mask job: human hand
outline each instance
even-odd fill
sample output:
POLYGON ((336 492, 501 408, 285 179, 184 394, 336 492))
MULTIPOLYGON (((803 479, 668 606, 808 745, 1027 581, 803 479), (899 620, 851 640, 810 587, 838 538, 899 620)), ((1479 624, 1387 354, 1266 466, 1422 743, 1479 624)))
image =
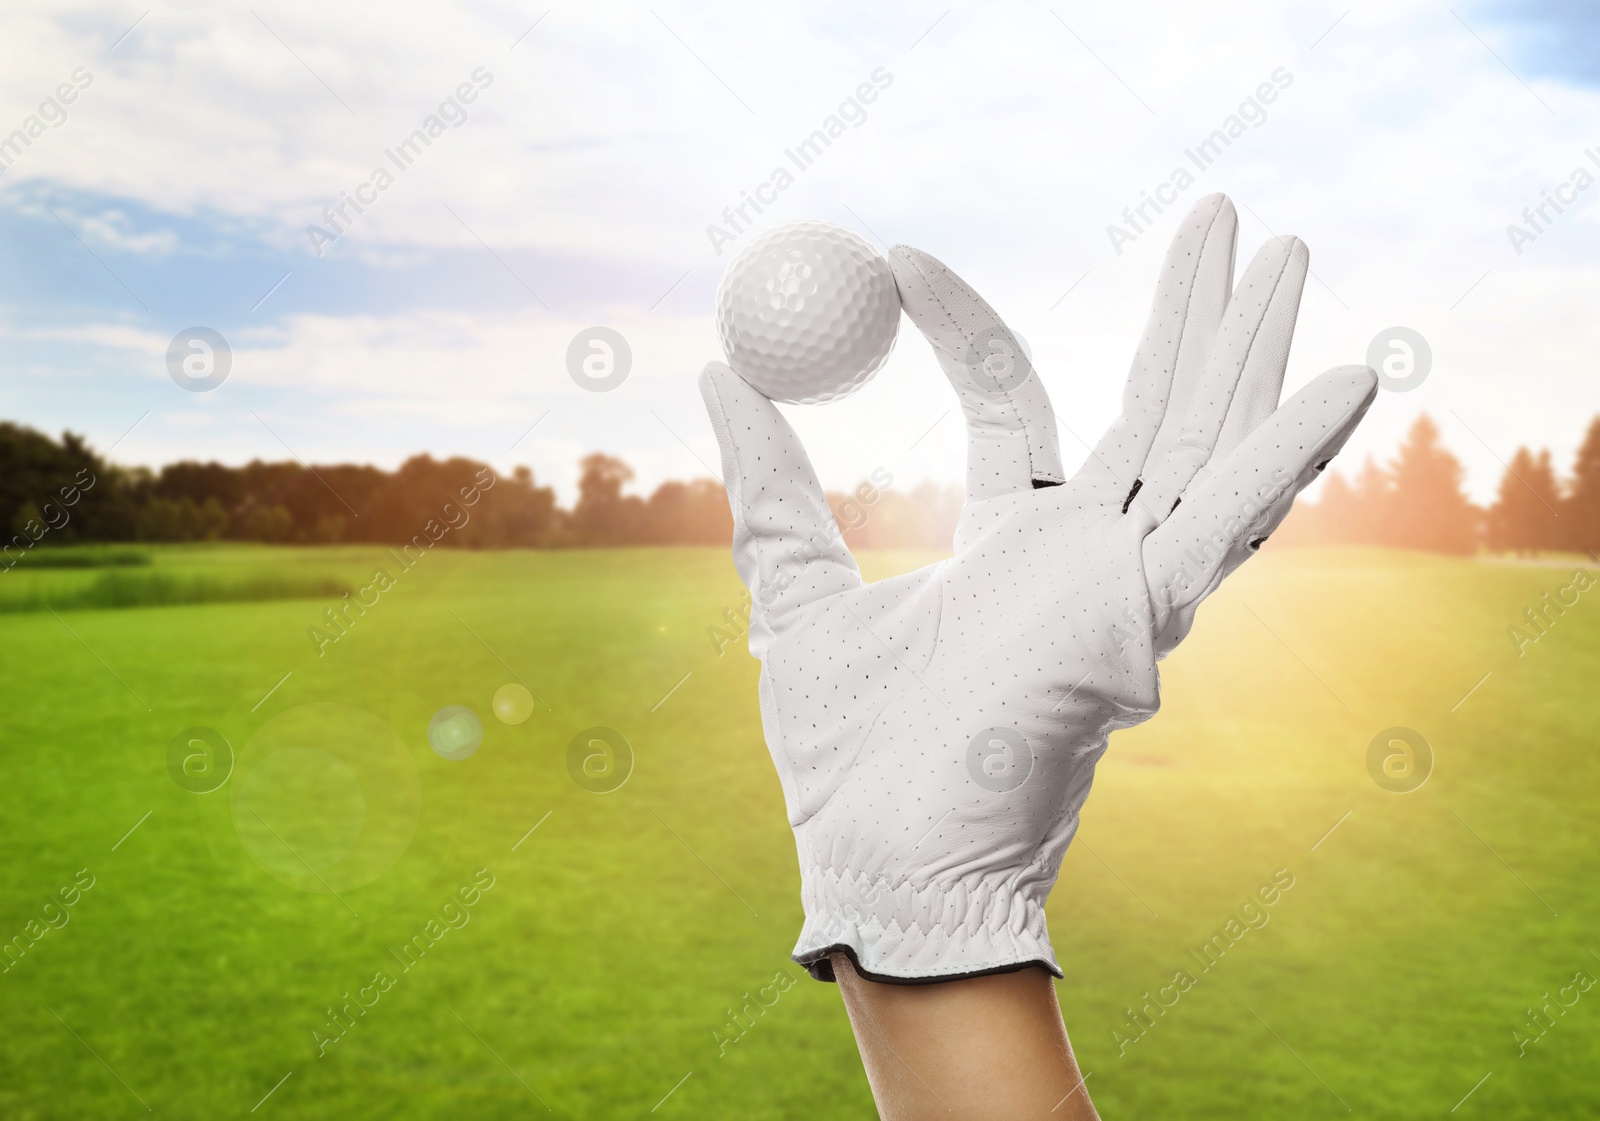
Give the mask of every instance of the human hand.
POLYGON ((1062 470, 1053 413, 1042 383, 998 315, 959 278, 930 256, 902 245, 889 253, 904 308, 932 346, 961 403, 969 429, 967 496, 951 558, 906 575, 864 586, 797 436, 772 404, 720 362, 707 366, 700 384, 719 443, 734 522, 733 559, 753 598, 749 648, 763 663, 759 691, 764 729, 797 840, 806 920, 793 956, 821 979, 831 979, 830 951, 848 953, 867 979, 934 981, 1042 965, 1059 975, 1042 910, 1110 732, 1148 720, 1160 704, 1156 662, 1189 632, 1197 605, 1283 521, 1296 495, 1342 446, 1374 398, 1378 381, 1366 366, 1337 367, 1278 405, 1309 255, 1295 237, 1270 239, 1233 288, 1236 213, 1224 195, 1203 198, 1179 224, 1125 391, 1122 413, 1070 480, 1062 470))

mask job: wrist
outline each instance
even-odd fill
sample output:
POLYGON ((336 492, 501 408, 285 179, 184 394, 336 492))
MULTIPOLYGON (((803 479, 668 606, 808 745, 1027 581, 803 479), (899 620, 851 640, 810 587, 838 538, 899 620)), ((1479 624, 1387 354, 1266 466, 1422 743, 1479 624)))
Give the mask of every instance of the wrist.
POLYGON ((956 1116, 971 1121, 1043 1117, 1090 1121, 1097 1118, 1068 1042, 1051 976, 1042 969, 1031 968, 985 977, 911 986, 875 983, 860 976, 849 957, 841 953, 831 960, 883 1121, 918 1121, 956 1116))

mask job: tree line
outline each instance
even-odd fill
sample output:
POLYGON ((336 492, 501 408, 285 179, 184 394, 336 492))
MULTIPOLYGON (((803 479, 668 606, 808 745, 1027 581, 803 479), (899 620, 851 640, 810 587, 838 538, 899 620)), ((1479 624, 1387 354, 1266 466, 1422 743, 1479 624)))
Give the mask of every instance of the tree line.
POLYGON ((0 421, 0 526, 10 564, 20 548, 79 542, 172 542, 224 540, 311 544, 410 542, 432 521, 441 525, 465 515, 440 544, 469 548, 668 544, 727 544, 732 523, 721 483, 707 479, 664 482, 646 498, 621 493, 634 474, 624 462, 600 453, 582 459, 579 498, 570 510, 559 506, 553 488, 538 485, 527 466, 501 477, 486 465, 467 458, 412 457, 392 472, 368 465, 252 461, 242 466, 184 460, 155 469, 111 465, 72 432, 57 440, 20 425, 0 421))
POLYGON ((1461 487, 1465 472, 1459 460, 1442 444, 1438 426, 1425 412, 1415 421, 1393 459, 1381 466, 1369 455, 1350 481, 1334 470, 1327 480, 1318 503, 1299 503, 1272 540, 1279 545, 1342 543, 1382 545, 1453 554, 1470 554, 1481 550, 1528 555, 1558 551, 1594 554, 1600 550, 1600 415, 1591 422, 1566 478, 1558 477, 1549 450, 1519 447, 1507 463, 1494 500, 1485 508, 1471 502, 1461 487))
MULTIPOLYGON (((112 465, 70 431, 57 440, 22 425, 0 421, 0 566, 8 568, 33 546, 93 542, 183 542, 221 540, 303 544, 361 543, 403 545, 435 528, 440 546, 474 548, 519 547, 544 548, 730 544, 732 522, 723 485, 712 478, 662 482, 648 497, 624 493, 635 475, 623 460, 599 452, 581 458, 577 501, 568 509, 522 465, 502 477, 486 465, 464 457, 413 456, 392 472, 367 465, 253 461, 242 466, 185 460, 156 469, 112 465)), ((950 541, 961 502, 960 488, 925 483, 904 494, 893 489, 893 478, 881 470, 853 492, 827 494, 846 541, 854 547, 943 547, 950 541)))
MULTIPOLYGON (((646 497, 623 493, 635 476, 623 460, 599 452, 581 458, 577 501, 568 509, 522 465, 503 477, 474 459, 414 456, 392 472, 368 465, 254 461, 239 467, 184 460, 156 469, 112 465, 70 431, 57 440, 24 426, 0 421, 0 555, 6 567, 39 543, 230 540, 306 544, 402 544, 413 540, 431 522, 453 527, 440 543, 455 547, 609 547, 639 545, 728 545, 733 525, 721 483, 707 478, 664 482, 646 497)), ((1275 546, 1345 543, 1382 545, 1458 554, 1487 550, 1528 554, 1552 551, 1600 553, 1600 416, 1591 423, 1567 477, 1559 477, 1548 450, 1517 449, 1489 506, 1473 505, 1462 488, 1465 469, 1441 441, 1439 427, 1424 413, 1412 426, 1393 459, 1382 465, 1369 456, 1350 480, 1333 470, 1317 503, 1301 502, 1272 538, 1275 546)), ((846 543, 853 548, 949 548, 961 506, 961 488, 925 482, 907 489, 880 467, 854 491, 826 495, 846 543)))

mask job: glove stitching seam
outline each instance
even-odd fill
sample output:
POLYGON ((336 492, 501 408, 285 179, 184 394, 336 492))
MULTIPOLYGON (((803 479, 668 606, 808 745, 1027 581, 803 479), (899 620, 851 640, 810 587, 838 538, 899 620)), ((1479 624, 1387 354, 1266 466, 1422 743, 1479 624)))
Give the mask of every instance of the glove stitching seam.
POLYGON ((1177 374, 1177 365, 1185 340, 1190 337, 1190 312, 1196 292, 1195 280, 1205 257, 1207 248, 1220 223, 1224 208, 1219 207, 1208 227, 1200 248, 1195 255, 1195 263, 1188 281, 1187 292, 1181 310, 1182 327, 1177 334, 1176 341, 1170 352, 1171 371, 1166 386, 1166 391, 1161 404, 1162 416, 1150 438, 1150 444, 1145 453, 1142 466, 1136 473, 1136 477, 1141 478, 1153 468, 1151 457, 1167 415, 1177 374))
MULTIPOLYGON (((1197 465, 1178 492, 1177 499, 1167 513, 1169 517, 1196 476, 1203 470, 1209 466, 1216 453, 1217 444, 1238 396, 1239 388, 1243 383, 1245 370, 1248 368, 1250 357, 1259 338, 1266 319, 1266 314, 1251 337, 1250 342, 1239 365, 1240 373, 1234 380, 1228 396, 1227 406, 1223 411, 1222 420, 1209 447, 1205 461, 1197 465)), ((1266 303, 1268 313, 1287 272, 1287 258, 1274 281, 1272 290, 1268 295, 1266 303)), ((1163 456, 1171 455, 1175 449, 1182 446, 1181 440, 1163 451, 1163 456)), ((1159 473, 1159 464, 1153 471, 1159 473)))

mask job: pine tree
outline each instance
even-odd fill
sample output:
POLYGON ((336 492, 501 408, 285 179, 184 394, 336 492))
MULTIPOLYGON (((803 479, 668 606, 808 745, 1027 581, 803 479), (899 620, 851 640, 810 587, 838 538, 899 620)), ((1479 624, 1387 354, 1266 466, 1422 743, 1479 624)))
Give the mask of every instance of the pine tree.
POLYGON ((1389 475, 1367 456, 1353 485, 1338 470, 1330 471, 1322 487, 1320 500, 1315 503, 1297 502, 1291 515, 1271 539, 1285 546, 1332 544, 1385 544, 1384 528, 1388 523, 1394 485, 1389 475))
POLYGON ((1271 535, 1264 547, 1272 550, 1342 543, 1347 540, 1331 522, 1330 511, 1339 508, 1339 500, 1336 496, 1330 505, 1330 497, 1349 493, 1348 485, 1336 470, 1328 473, 1322 485, 1320 501, 1310 501, 1303 495, 1296 499, 1287 517, 1271 535))
MULTIPOLYGON (((1323 486, 1320 501, 1313 506, 1306 506, 1301 532, 1309 543, 1353 543, 1360 540, 1358 526, 1361 520, 1361 513, 1357 494, 1341 473, 1336 470, 1331 472, 1323 486)), ((1292 513, 1284 528, 1290 528, 1297 514, 1292 513)))
POLYGON ((1563 545, 1581 552, 1590 553, 1600 552, 1600 415, 1591 422, 1576 457, 1561 520, 1564 524, 1563 545))
POLYGON ((1390 529, 1393 519, 1394 497, 1394 480, 1391 474, 1378 465, 1369 454, 1365 459, 1355 486, 1355 506, 1351 528, 1354 540, 1364 543, 1381 544, 1390 543, 1390 529))
POLYGON ((1465 470, 1459 460, 1440 444, 1438 426, 1424 412, 1413 425, 1388 471, 1394 484, 1388 519, 1382 535, 1387 544, 1442 553, 1466 554, 1473 552, 1477 544, 1479 512, 1460 489, 1465 470))
POLYGON ((1549 450, 1542 449, 1536 458, 1526 447, 1518 447, 1500 483, 1497 498, 1487 515, 1487 538, 1490 549, 1534 554, 1559 548, 1562 525, 1557 518, 1560 501, 1558 487, 1549 450))

